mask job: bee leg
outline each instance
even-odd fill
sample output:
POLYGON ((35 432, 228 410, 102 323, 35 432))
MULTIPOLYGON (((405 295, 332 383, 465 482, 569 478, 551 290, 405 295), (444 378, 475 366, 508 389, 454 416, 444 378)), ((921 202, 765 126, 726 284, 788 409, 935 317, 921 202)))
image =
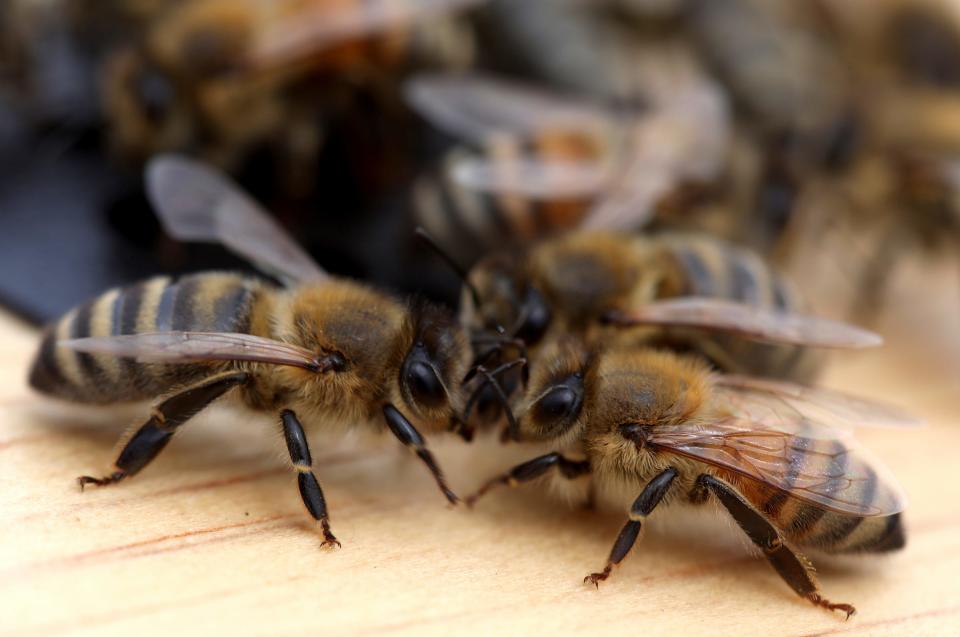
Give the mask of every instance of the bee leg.
POLYGON ((715 477, 705 474, 697 479, 698 487, 714 495, 748 536, 763 552, 775 570, 797 594, 826 609, 844 611, 847 619, 857 611, 852 605, 840 603, 832 603, 823 597, 814 575, 814 569, 808 560, 788 547, 778 531, 766 517, 752 506, 733 488, 715 477))
POLYGON ((325 499, 319 483, 312 470, 312 458, 303 428, 294 412, 285 409, 281 414, 281 420, 285 439, 291 461, 298 474, 298 485, 303 502, 311 516, 320 523, 324 538, 321 547, 342 546, 331 531, 325 499))
POLYGON ((598 588, 599 582, 607 579, 613 570, 627 555, 639 537, 642 527, 642 522, 656 507, 667 493, 678 473, 672 466, 661 472, 649 482, 631 506, 628 522, 622 528, 612 548, 605 567, 601 572, 593 573, 584 578, 584 583, 592 583, 598 588))
POLYGON ((522 483, 531 481, 544 475, 555 466, 565 478, 573 479, 590 473, 590 466, 588 461, 577 461, 569 460, 559 453, 553 452, 533 459, 516 466, 506 473, 490 480, 486 483, 475 493, 468 497, 465 501, 468 506, 473 506, 477 500, 496 486, 503 485, 510 487, 515 487, 522 483))
POLYGON ((456 504, 459 500, 447 485, 444 477, 432 453, 426 448, 426 444, 420 433, 416 429, 393 405, 388 404, 383 407, 384 417, 391 432, 406 446, 412 449, 416 454, 427 466, 447 500, 452 504, 456 504))
POLYGON ((249 376, 246 372, 233 372, 212 377, 184 390, 170 396, 156 406, 149 420, 139 428, 122 449, 115 463, 116 470, 108 476, 101 478, 83 476, 77 479, 81 489, 88 484, 101 486, 117 482, 137 473, 150 463, 165 447, 179 427, 231 388, 248 380, 249 376))

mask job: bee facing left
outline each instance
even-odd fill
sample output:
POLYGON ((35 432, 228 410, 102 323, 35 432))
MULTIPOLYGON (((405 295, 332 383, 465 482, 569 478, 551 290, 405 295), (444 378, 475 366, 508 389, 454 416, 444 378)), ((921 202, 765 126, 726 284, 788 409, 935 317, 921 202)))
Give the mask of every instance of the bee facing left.
MULTIPOLYGON (((603 570, 589 575, 583 581, 599 585, 628 556, 655 507, 674 504, 704 505, 713 499, 735 521, 783 579, 800 596, 818 606, 852 615, 853 605, 828 601, 821 591, 810 562, 799 551, 807 548, 831 554, 880 553, 898 550, 906 543, 901 513, 905 503, 896 485, 877 471, 875 463, 856 450, 849 429, 863 424, 909 425, 912 419, 886 406, 839 393, 778 380, 713 373, 702 358, 646 347, 629 347, 615 340, 591 348, 572 338, 550 343, 543 356, 549 363, 534 368, 525 393, 517 403, 516 439, 551 444, 553 451, 525 462, 488 482, 466 502, 470 504, 497 485, 515 486, 552 473, 560 481, 590 476, 595 486, 608 493, 626 493, 631 500, 629 519, 615 541, 603 570)), ((789 337, 787 328, 778 335, 789 337)))
POLYGON ((328 275, 225 176, 179 156, 153 159, 146 174, 149 194, 170 235, 186 240, 217 240, 289 284, 284 290, 262 280, 229 273, 199 273, 176 280, 164 275, 107 293, 68 313, 47 331, 30 371, 30 384, 42 393, 77 402, 103 404, 164 396, 121 450, 112 472, 103 477, 81 476, 80 484, 106 485, 131 477, 151 463, 185 422, 230 390, 246 407, 277 414, 307 511, 321 526, 325 546, 340 545, 331 531, 325 499, 312 469, 312 460, 301 419, 318 427, 339 424, 389 430, 425 463, 450 503, 457 502, 418 429, 434 432, 457 427, 462 404, 461 383, 471 360, 468 342, 452 315, 426 304, 406 303, 357 283, 328 275))

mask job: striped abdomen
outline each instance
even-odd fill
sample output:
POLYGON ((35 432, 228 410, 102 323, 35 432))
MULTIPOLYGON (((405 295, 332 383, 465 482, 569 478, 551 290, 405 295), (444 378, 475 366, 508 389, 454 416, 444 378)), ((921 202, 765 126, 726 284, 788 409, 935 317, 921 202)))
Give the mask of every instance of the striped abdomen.
POLYGON ((817 493, 829 493, 838 500, 855 505, 858 509, 878 515, 863 516, 836 512, 795 496, 788 491, 732 475, 721 476, 733 485, 781 530, 788 541, 797 546, 811 548, 828 553, 884 552, 902 548, 905 543, 905 534, 900 513, 881 515, 884 511, 898 510, 899 497, 866 461, 852 453, 839 441, 797 437, 788 446, 791 473, 784 478, 796 493, 803 493, 804 484, 816 483, 817 493), (825 485, 823 476, 831 476, 825 485))
MULTIPOLYGON (((477 257, 492 248, 502 248, 504 243, 523 244, 573 228, 583 219, 595 197, 547 197, 535 198, 507 193, 486 193, 461 186, 453 176, 457 162, 477 155, 461 148, 448 153, 438 171, 418 180, 413 190, 413 202, 418 222, 443 243, 475 250, 475 254, 463 256, 477 257)), ((603 144, 587 135, 560 131, 546 131, 530 141, 505 135, 494 139, 482 153, 482 158, 497 165, 498 159, 505 162, 526 158, 547 162, 559 160, 575 161, 594 160, 601 162, 609 161, 603 144)), ((503 175, 511 181, 517 181, 517 176, 503 175)))
POLYGON ((202 364, 174 365, 144 364, 103 354, 81 353, 57 346, 57 341, 74 338, 144 333, 175 330, 249 332, 253 306, 263 290, 263 284, 256 280, 229 273, 201 273, 176 279, 166 276, 159 276, 124 288, 114 289, 71 311, 47 329, 31 369, 29 380, 32 387, 46 394, 85 403, 105 403, 148 399, 168 391, 172 386, 191 382, 209 373, 211 368, 202 364))
MULTIPOLYGON (((802 311, 800 301, 791 285, 773 270, 756 254, 723 241, 705 237, 679 236, 663 236, 664 244, 675 260, 683 276, 684 284, 679 294, 725 298, 767 309, 791 312, 802 311)), ((818 357, 808 348, 758 343, 739 338, 719 336, 709 336, 710 351, 705 350, 701 352, 724 371, 803 380, 811 378, 818 370, 818 357)))

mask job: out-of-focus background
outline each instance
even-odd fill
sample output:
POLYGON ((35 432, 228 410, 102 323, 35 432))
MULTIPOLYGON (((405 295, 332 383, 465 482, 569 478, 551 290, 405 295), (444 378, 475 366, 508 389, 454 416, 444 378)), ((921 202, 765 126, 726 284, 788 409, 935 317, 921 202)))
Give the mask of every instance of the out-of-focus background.
POLYGON ((421 223, 466 266, 491 247, 518 244, 574 226, 704 231, 751 245, 800 280, 818 311, 864 320, 896 300, 888 297, 886 281, 909 261, 956 258, 960 131, 960 7, 947 0, 819 0, 800 3, 770 0, 282 0, 7 0, 0 11, 0 302, 32 321, 46 321, 98 291, 155 272, 243 266, 217 247, 177 244, 164 236, 144 197, 140 175, 146 158, 170 150, 201 158, 231 173, 332 271, 452 301, 457 283, 412 241, 412 228, 421 223), (437 81, 464 73, 482 83, 482 95, 437 81))
MULTIPOLYGON (((960 320, 960 1, 935 0, 0 0, 0 306, 0 510, 4 510, 0 549, 0 634, 136 634, 231 627, 234 633, 269 634, 315 627, 351 632, 637 630, 650 634, 956 634, 959 495, 950 471, 960 440, 960 320), (907 551, 889 559, 837 566, 817 561, 827 593, 861 610, 848 625, 795 599, 762 561, 745 558, 741 544, 685 527, 656 527, 600 594, 580 587, 581 576, 601 565, 623 515, 569 511, 532 490, 499 498, 474 513, 444 511, 429 481, 384 449, 323 448, 324 483, 345 549, 331 556, 317 551, 283 461, 269 453, 269 431, 237 431, 230 413, 188 430, 151 473, 119 489, 77 496, 71 478, 109 461, 120 423, 102 427, 102 417, 48 412, 23 381, 41 324, 109 287, 156 273, 251 268, 216 245, 182 244, 165 236, 142 191, 143 165, 159 152, 180 152, 216 166, 235 178, 330 271, 456 305, 459 281, 413 238, 421 225, 465 267, 493 249, 519 246, 575 228, 704 233, 750 246, 795 280, 816 313, 865 325, 887 336, 888 349, 838 355, 823 384, 900 404, 932 423, 927 429, 870 431, 861 436, 891 467, 910 495, 907 551)), ((440 462, 459 469, 454 487, 465 493, 518 456, 490 438, 472 446, 438 439, 440 462)))

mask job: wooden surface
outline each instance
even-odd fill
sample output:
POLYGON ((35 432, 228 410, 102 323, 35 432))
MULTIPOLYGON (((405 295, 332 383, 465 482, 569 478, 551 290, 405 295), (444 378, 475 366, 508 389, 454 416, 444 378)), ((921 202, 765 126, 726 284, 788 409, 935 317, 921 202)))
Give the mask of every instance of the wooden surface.
MULTIPOLYGON (((445 634, 454 629, 479 634, 527 632, 611 632, 650 635, 736 634, 741 635, 960 635, 960 482, 954 473, 960 458, 960 286, 950 263, 941 272, 899 282, 894 312, 878 326, 889 338, 885 350, 837 356, 824 384, 894 401, 924 416, 931 424, 922 430, 865 430, 860 438, 890 466, 909 494, 907 550, 886 559, 816 560, 827 596, 857 605, 860 613, 848 622, 798 600, 763 561, 749 555, 731 525, 716 515, 694 523, 671 510, 657 511, 652 528, 616 574, 597 591, 580 583, 584 575, 600 567, 624 518, 618 512, 590 512, 558 503, 536 486, 495 495, 474 510, 448 510, 422 467, 386 441, 375 444, 313 442, 315 465, 326 492, 342 550, 321 552, 270 424, 223 408, 187 427, 150 468, 126 484, 80 494, 73 480, 77 475, 108 469, 117 437, 134 415, 76 413, 55 407, 31 394, 23 381, 37 333, 5 316, 0 322, 0 635, 88 635, 217 634, 445 634)), ((517 458, 517 452, 488 441, 469 447, 454 440, 434 440, 434 446, 456 489, 466 494, 486 476, 517 458)))

